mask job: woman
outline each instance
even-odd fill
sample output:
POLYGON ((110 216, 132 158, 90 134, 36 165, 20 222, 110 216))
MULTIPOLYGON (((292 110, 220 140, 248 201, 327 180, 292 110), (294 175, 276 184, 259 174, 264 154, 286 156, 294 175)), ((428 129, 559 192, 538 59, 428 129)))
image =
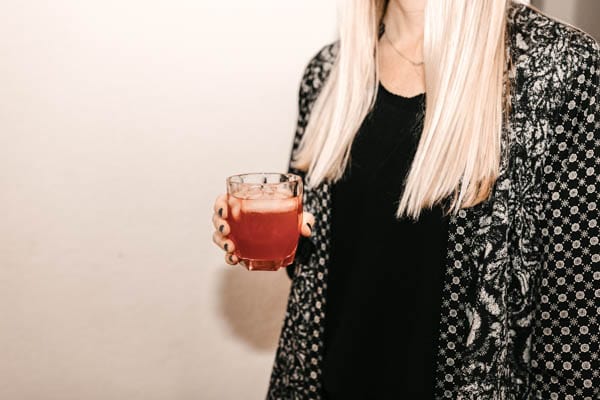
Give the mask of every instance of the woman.
MULTIPOLYGON (((346 0, 341 15, 339 41, 322 49, 308 64, 300 89, 300 113, 289 170, 302 175, 307 185, 300 255, 288 271, 293 281, 268 393, 269 399, 559 399, 599 399, 598 328, 600 257, 597 198, 599 156, 598 113, 599 46, 589 35, 553 20, 524 5, 504 0, 346 0)), ((226 250, 227 263, 236 264, 222 196, 215 202, 215 242, 226 250)))

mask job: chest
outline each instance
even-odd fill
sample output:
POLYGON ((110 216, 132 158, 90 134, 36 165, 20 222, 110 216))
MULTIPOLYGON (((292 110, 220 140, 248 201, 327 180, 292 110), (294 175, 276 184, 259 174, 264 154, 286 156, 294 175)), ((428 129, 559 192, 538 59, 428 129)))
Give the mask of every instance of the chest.
MULTIPOLYGON (((425 74, 423 65, 414 65, 402 57, 398 53, 392 46, 389 41, 385 40, 385 35, 380 41, 378 56, 378 70, 380 79, 384 85, 392 92, 402 94, 406 96, 413 96, 417 94, 425 92, 425 74)), ((418 54, 418 50, 411 53, 418 54)))
MULTIPOLYGON (((469 274, 491 256, 492 251, 496 248, 496 257, 503 257, 510 242, 528 243, 534 247, 538 246, 536 235, 536 224, 542 212, 544 199, 543 186, 543 174, 549 138, 552 128, 549 118, 538 115, 533 116, 525 109, 515 103, 515 108, 503 131, 500 172, 489 198, 485 201, 467 209, 463 209, 448 218, 448 232, 447 265, 468 260, 469 274)), ((322 223, 316 233, 315 241, 321 244, 321 249, 325 252, 331 241, 331 230, 333 199, 332 184, 324 183, 318 187, 307 191, 305 197, 305 208, 316 216, 322 223)), ((357 165, 375 155, 380 171, 385 170, 386 163, 398 148, 393 149, 391 142, 372 142, 369 149, 357 155, 357 165), (382 151, 378 154, 374 149, 378 147, 382 151)), ((385 185, 386 180, 363 174, 360 178, 365 184, 363 193, 376 185, 385 185)), ((388 196, 399 194, 399 186, 396 184, 388 190, 388 196)), ((407 153, 404 166, 408 167, 410 158, 407 153)), ((401 175, 401 162, 397 166, 401 175)))

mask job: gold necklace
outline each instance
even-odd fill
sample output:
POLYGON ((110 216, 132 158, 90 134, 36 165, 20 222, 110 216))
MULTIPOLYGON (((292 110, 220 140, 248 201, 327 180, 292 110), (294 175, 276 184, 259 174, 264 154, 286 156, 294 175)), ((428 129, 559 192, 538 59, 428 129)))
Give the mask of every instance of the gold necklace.
POLYGON ((413 61, 402 53, 394 44, 391 40, 387 34, 388 33, 384 31, 383 35, 384 35, 387 40, 396 53, 415 67, 423 66, 424 62, 424 61, 417 62, 413 61))

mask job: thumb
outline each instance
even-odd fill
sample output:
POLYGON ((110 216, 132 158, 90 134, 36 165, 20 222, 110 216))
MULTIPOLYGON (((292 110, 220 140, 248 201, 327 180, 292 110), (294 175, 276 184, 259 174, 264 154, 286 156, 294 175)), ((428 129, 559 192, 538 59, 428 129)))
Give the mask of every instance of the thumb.
POLYGON ((301 232, 302 236, 309 237, 311 236, 314 225, 315 220, 314 215, 308 212, 303 212, 302 221, 301 232))

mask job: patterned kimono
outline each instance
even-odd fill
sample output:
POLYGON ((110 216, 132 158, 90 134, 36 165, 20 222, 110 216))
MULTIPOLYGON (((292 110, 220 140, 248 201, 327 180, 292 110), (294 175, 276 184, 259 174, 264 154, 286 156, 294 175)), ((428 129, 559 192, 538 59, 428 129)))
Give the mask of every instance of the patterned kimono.
MULTIPOLYGON (((514 3, 509 9, 507 44, 511 62, 509 74, 512 112, 504 124, 500 175, 488 200, 451 216, 445 269, 437 354, 436 399, 600 399, 600 381, 598 317, 600 312, 600 238, 598 204, 600 163, 599 100, 600 51, 596 41, 579 30, 558 22, 526 6, 514 3)), ((305 192, 304 206, 317 217, 312 235, 294 266, 292 285, 268 391, 267 399, 320 399, 326 293, 330 247, 330 184, 324 183, 305 192)), ((312 105, 335 60, 338 47, 336 43, 322 49, 307 65, 299 93, 299 118, 292 152, 296 150, 304 132, 312 105)))

